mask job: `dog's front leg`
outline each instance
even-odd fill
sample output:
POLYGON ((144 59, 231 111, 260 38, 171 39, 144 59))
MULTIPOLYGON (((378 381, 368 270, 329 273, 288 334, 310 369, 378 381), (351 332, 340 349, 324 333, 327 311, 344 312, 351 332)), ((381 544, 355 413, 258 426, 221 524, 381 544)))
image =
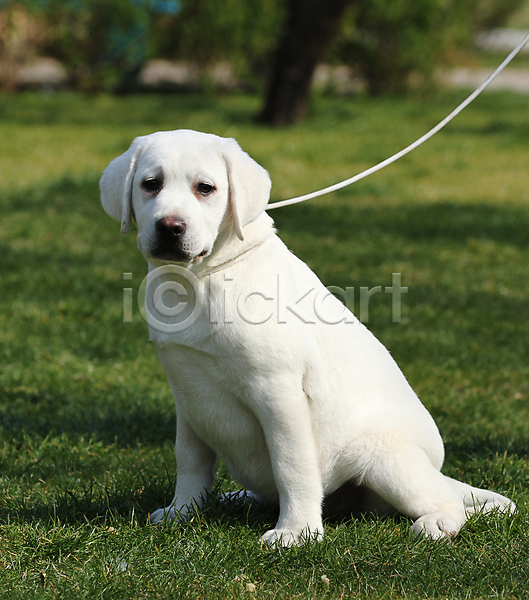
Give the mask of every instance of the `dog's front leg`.
POLYGON ((263 427, 271 460, 274 477, 279 496, 280 510, 279 518, 275 528, 266 532, 261 539, 271 545, 292 546, 312 540, 320 540, 323 534, 323 527, 321 514, 323 495, 317 448, 313 434, 309 401, 303 394, 293 401, 291 397, 276 401, 261 416, 261 423, 263 427))
POLYGON ((150 519, 154 524, 165 520, 171 521, 177 518, 185 518, 192 510, 201 508, 205 496, 210 492, 213 483, 216 458, 215 452, 197 436, 183 415, 177 413, 177 433, 175 450, 177 465, 177 480, 174 498, 168 507, 159 509, 151 514, 150 519))

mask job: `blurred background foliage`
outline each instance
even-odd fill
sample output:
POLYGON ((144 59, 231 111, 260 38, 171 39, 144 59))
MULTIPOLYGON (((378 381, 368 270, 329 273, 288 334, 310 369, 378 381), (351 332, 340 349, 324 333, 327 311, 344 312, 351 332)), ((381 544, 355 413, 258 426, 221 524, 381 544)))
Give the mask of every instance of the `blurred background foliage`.
MULTIPOLYGON (((270 75, 271 63, 278 40, 286 28, 289 2, 310 10, 310 0, 155 0, 0 0, 0 88, 14 92, 16 66, 27 62, 37 55, 51 57, 60 61, 68 73, 68 85, 76 90, 87 92, 125 92, 133 88, 137 75, 146 61, 158 58, 188 61, 207 84, 207 67, 226 62, 244 86, 259 90, 270 75)), ((482 29, 501 26, 526 0, 350 0, 350 5, 340 22, 338 30, 322 61, 352 66, 364 80, 369 94, 402 93, 430 83, 434 69, 458 49, 470 47, 476 33, 482 29)))
POLYGON ((355 66, 366 81, 369 92, 375 94, 388 92, 402 94, 415 87, 430 84, 435 67, 448 60, 451 55, 459 50, 472 48, 476 34, 482 30, 501 26, 522 5, 524 0, 368 0, 346 13, 332 51, 333 60, 355 66))

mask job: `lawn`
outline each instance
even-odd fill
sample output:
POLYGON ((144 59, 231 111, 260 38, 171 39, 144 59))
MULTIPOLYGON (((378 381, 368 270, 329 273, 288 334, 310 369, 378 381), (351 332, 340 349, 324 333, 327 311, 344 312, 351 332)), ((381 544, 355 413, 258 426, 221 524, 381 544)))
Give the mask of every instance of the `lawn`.
MULTIPOLYGON (((175 421, 172 397, 135 304, 131 323, 122 323, 123 288, 138 289, 147 269, 130 232, 125 238, 99 205, 98 180, 102 169, 138 135, 162 129, 191 128, 233 137, 272 174, 274 201, 309 192, 352 175, 400 150, 444 117, 465 95, 453 92, 422 99, 315 98, 310 119, 289 129, 271 130, 251 123, 259 101, 252 97, 159 96, 82 98, 67 94, 0 97, 0 297, 0 597, 12 599, 45 598, 105 599, 146 598, 526 598, 529 594, 529 551, 527 493, 529 486, 529 167, 529 97, 488 91, 432 141, 393 166, 331 196, 272 212, 282 239, 330 285, 355 288, 355 303, 360 301, 360 287, 390 286, 395 272, 409 291, 403 298, 401 323, 391 323, 391 298, 383 293, 372 296, 366 323, 387 346, 437 422, 446 443, 445 474, 507 494, 520 506, 515 517, 474 517, 453 542, 434 543, 411 537, 408 518, 365 519, 328 523, 322 543, 280 551, 260 546, 257 538, 274 522, 275 511, 231 505, 224 508, 212 497, 205 511, 186 523, 160 526, 147 525, 148 514, 171 499, 176 475, 173 452, 175 421)), ((220 463, 217 486, 220 491, 237 488, 220 463)))

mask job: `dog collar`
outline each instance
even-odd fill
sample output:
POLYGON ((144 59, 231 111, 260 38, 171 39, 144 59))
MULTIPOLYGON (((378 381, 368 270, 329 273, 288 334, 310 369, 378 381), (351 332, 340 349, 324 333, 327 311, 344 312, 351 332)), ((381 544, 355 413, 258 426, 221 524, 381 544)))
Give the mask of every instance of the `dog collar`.
POLYGON ((202 278, 211 275, 227 268, 239 262, 244 259, 247 255, 263 245, 269 238, 271 236, 267 236, 264 240, 248 248, 239 254, 224 262, 210 267, 195 273, 196 276, 202 278))

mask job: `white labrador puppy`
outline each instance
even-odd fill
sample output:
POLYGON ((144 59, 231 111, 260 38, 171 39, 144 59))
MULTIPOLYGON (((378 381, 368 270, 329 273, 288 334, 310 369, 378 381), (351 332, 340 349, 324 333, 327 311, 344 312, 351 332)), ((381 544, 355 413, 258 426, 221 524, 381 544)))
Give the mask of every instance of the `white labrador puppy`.
MULTIPOLYGON (((356 488, 367 490, 367 508, 396 510, 414 519, 413 532, 433 538, 454 537, 471 514, 477 511, 513 512, 516 506, 505 496, 478 489, 444 476, 440 471, 444 456, 443 444, 435 423, 384 346, 329 292, 305 264, 292 254, 275 234, 271 218, 265 212, 271 186, 268 173, 244 152, 234 140, 182 129, 138 137, 125 153, 111 162, 100 181, 103 208, 120 223, 125 234, 136 220, 138 245, 150 265, 146 288, 146 310, 151 335, 175 398, 177 417, 176 455, 178 470, 175 495, 170 505, 151 514, 154 523, 184 515, 192 507, 199 507, 212 486, 216 459, 221 456, 235 479, 260 501, 279 503, 280 511, 276 527, 265 533, 262 540, 287 546, 323 535, 322 502, 341 488, 346 495, 356 488)), ((353 512, 356 493, 350 493, 349 506, 353 512)))

